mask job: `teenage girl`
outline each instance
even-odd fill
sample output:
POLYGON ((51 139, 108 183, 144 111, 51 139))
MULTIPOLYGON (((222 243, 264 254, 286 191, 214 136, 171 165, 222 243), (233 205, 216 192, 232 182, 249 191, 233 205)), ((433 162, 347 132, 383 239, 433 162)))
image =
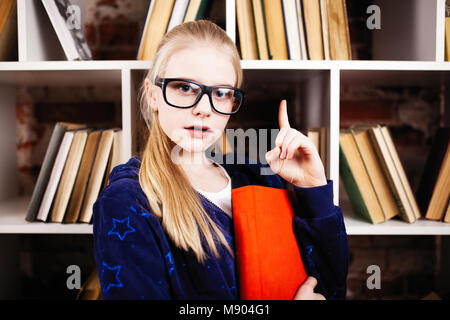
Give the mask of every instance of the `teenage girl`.
POLYGON ((292 299, 345 299, 348 264, 348 245, 341 209, 333 204, 333 182, 326 179, 322 162, 312 141, 289 125, 285 99, 280 103, 278 120, 280 129, 275 142, 275 148, 266 153, 266 160, 275 175, 260 175, 262 164, 219 163, 207 157, 205 151, 221 137, 229 119, 242 105, 243 93, 240 89, 243 77, 237 48, 223 29, 205 19, 179 25, 166 34, 159 44, 153 63, 141 86, 141 111, 149 127, 148 139, 141 156, 135 156, 126 163, 115 167, 109 177, 109 184, 101 193, 94 206, 93 222, 95 258, 101 286, 103 299, 240 299, 234 250, 231 189, 250 184, 283 188, 291 182, 301 207, 295 211, 294 227, 305 268, 309 277, 298 289, 292 299))

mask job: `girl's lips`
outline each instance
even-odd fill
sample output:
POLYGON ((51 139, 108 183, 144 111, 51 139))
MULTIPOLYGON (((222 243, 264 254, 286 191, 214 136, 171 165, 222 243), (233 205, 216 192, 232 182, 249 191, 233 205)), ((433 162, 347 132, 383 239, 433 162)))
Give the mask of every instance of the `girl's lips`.
POLYGON ((212 132, 209 129, 204 131, 199 130, 195 130, 192 128, 185 128, 189 133, 192 137, 199 138, 203 138, 210 134, 212 132))

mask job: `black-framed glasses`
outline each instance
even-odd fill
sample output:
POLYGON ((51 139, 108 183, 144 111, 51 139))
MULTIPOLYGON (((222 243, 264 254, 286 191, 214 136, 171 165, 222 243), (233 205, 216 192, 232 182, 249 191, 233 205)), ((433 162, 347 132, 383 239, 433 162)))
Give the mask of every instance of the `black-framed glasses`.
POLYGON ((190 108, 194 106, 198 103, 205 93, 208 95, 210 103, 213 109, 220 114, 231 115, 236 113, 242 105, 244 98, 244 92, 240 89, 228 86, 207 86, 191 80, 176 78, 161 78, 157 77, 155 83, 157 86, 161 87, 165 101, 168 105, 179 108, 190 108))

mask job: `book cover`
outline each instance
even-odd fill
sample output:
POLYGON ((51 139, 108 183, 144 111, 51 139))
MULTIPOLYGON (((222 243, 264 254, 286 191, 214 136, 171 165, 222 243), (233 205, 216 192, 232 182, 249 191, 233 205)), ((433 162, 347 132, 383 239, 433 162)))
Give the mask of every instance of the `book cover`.
POLYGON ((253 18, 252 10, 251 5, 251 0, 242 0, 236 2, 236 8, 237 24, 239 35, 241 54, 243 60, 258 60, 258 52, 256 40, 255 27, 254 29, 255 24, 253 18))
POLYGON ((300 43, 300 37, 298 27, 296 11, 296 5, 295 0, 282 0, 283 13, 285 22, 286 35, 287 41, 289 59, 294 60, 301 60, 300 43))
POLYGON ((424 167, 419 184, 416 190, 415 194, 418 205, 423 216, 424 216, 427 211, 439 173, 441 169, 446 151, 450 142, 450 127, 443 128, 439 128, 436 133, 424 167))
POLYGON ((184 19, 184 22, 193 21, 195 21, 201 4, 202 0, 190 0, 184 19))
POLYGON ((83 201, 82 207, 79 216, 78 222, 86 223, 90 223, 92 217, 93 211, 93 205, 97 198, 99 194, 102 184, 105 173, 114 135, 113 129, 106 129, 103 130, 100 138, 98 147, 86 191, 83 201))
POLYGON ((18 61, 18 41, 17 18, 17 0, 2 0, 0 3, 0 61, 18 61))
POLYGON ((328 22, 330 54, 330 58, 334 60, 351 60, 350 38, 349 34, 347 14, 346 5, 345 0, 335 0, 327 2, 328 6, 328 22))
POLYGON ((233 220, 235 231, 236 256, 241 299, 246 300, 287 300, 293 298, 299 286, 303 283, 307 276, 293 228, 293 221, 294 213, 286 190, 254 185, 249 185, 232 189, 233 220))
POLYGON ((256 41, 257 46, 258 50, 258 55, 260 60, 268 60, 269 58, 267 43, 266 33, 264 23, 263 11, 262 7, 261 0, 252 0, 251 4, 252 6, 253 17, 255 25, 256 41))
POLYGON ((260 2, 262 10, 264 27, 265 36, 267 45, 268 55, 269 60, 271 60, 273 59, 273 55, 270 42, 269 43, 269 38, 268 25, 266 15, 266 9, 264 4, 264 0, 260 0, 260 2))
POLYGON ((70 198, 68 206, 63 222, 66 223, 76 223, 78 219, 89 180, 99 142, 101 134, 101 130, 96 130, 89 133, 85 147, 76 179, 73 192, 70 198))
POLYGON ((329 38, 328 23, 328 0, 319 0, 320 2, 320 11, 321 17, 322 35, 324 54, 324 59, 326 60, 330 60, 329 38))
POLYGON ((35 221, 43 196, 45 192, 60 145, 64 135, 67 130, 73 130, 79 127, 85 127, 81 125, 70 123, 59 122, 55 124, 41 167, 32 195, 27 211, 27 214, 25 220, 30 222, 35 221))
POLYGON ((412 191, 410 185, 399 156, 398 153, 387 126, 381 126, 381 132, 384 138, 390 152, 394 164, 403 187, 407 197, 408 201, 413 213, 411 219, 418 220, 421 216, 416 200, 412 191))
POLYGON ((352 130, 356 143, 361 155, 363 162, 379 202, 383 212, 385 220, 388 220, 399 214, 399 211, 395 199, 388 182, 385 176, 381 165, 377 156, 377 151, 373 146, 367 130, 363 129, 364 130, 352 130))
POLYGON ((304 15, 305 28, 307 36, 308 41, 307 42, 308 46, 309 56, 311 60, 323 60, 324 58, 323 50, 322 29, 320 13, 320 8, 318 0, 302 0, 304 15))
POLYGON ((297 25, 298 28, 301 53, 301 59, 304 60, 308 60, 307 40, 306 37, 305 31, 304 20, 303 15, 302 0, 296 0, 297 25))
POLYGON ((429 205, 425 215, 426 219, 435 220, 439 221, 443 219, 445 214, 450 197, 450 145, 448 145, 444 158, 441 169, 438 176, 429 205))
POLYGON ((355 140, 351 132, 344 131, 340 133, 339 145, 340 143, 340 176, 349 197, 354 212, 369 222, 375 224, 385 221, 383 212, 371 183, 370 179, 365 168, 360 154, 357 148, 355 140))
POLYGON ((189 3, 189 0, 175 0, 175 2, 170 19, 168 25, 166 32, 166 33, 170 31, 173 27, 182 23, 183 23, 184 18, 186 13, 187 7, 189 3))
POLYGON ((393 193, 399 212, 400 217, 405 221, 411 223, 415 221, 414 215, 399 177, 388 146, 385 141, 380 126, 368 128, 369 136, 375 149, 382 168, 393 193))
POLYGON ((144 35, 146 38, 144 40, 141 59, 139 60, 152 60, 156 52, 157 46, 160 40, 164 37, 172 11, 174 3, 174 0, 154 0, 155 4, 152 10, 150 19, 147 28, 149 29, 145 31, 144 35))
POLYGON ((74 135, 74 131, 66 131, 58 151, 52 170, 45 192, 41 203, 39 209, 36 219, 40 221, 46 221, 52 204, 54 199, 64 166, 66 162, 67 158, 73 139, 74 135))
POLYGON ((92 54, 85 37, 82 27, 71 26, 69 22, 72 18, 69 8, 72 4, 69 0, 41 0, 49 17, 52 25, 55 31, 63 49, 68 60, 92 60, 92 54))
POLYGON ((65 214, 70 196, 72 193, 75 181, 77 175, 84 150, 88 134, 88 130, 77 130, 75 133, 71 146, 61 178, 50 215, 50 221, 61 223, 65 214))
POLYGON ((288 52, 285 33, 285 27, 284 22, 283 11, 281 1, 264 0, 264 11, 267 28, 269 42, 270 52, 273 60, 288 60, 288 52))

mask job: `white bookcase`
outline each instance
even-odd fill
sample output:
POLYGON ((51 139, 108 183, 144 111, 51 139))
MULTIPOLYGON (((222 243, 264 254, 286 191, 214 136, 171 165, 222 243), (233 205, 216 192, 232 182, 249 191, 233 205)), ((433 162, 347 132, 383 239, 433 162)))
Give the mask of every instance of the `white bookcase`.
MULTIPOLYGON (((340 88, 342 84, 395 85, 416 85, 431 86, 450 85, 450 64, 444 61, 444 18, 445 0, 373 0, 381 9, 381 30, 373 31, 373 61, 242 61, 245 82, 254 84, 261 81, 267 84, 285 83, 291 92, 298 94, 298 100, 287 106, 295 109, 294 116, 296 120, 303 121, 310 126, 326 126, 328 130, 328 159, 327 166, 328 178, 334 180, 334 203, 343 208, 347 233, 353 235, 450 235, 450 224, 423 220, 411 224, 396 220, 388 221, 378 225, 373 225, 354 217, 348 204, 339 203, 339 127, 340 88), (298 113, 300 106, 304 112, 298 113)), ((56 86, 77 85, 114 86, 120 87, 122 100, 122 127, 124 134, 124 162, 136 152, 136 117, 139 111, 136 88, 139 84, 145 71, 151 66, 151 61, 66 61, 62 49, 41 3, 37 0, 18 0, 18 10, 19 62, 0 62, 0 143, 2 150, 0 161, 0 234, 92 234, 92 225, 80 224, 69 225, 24 221, 29 199, 18 196, 18 183, 15 138, 15 103, 16 89, 22 85, 45 85, 56 86)), ((226 32, 236 42, 237 32, 234 0, 226 0, 226 32)), ((83 5, 83 0, 77 0, 77 4, 83 5)), ((5 251, 0 247, 0 256, 5 251)))

